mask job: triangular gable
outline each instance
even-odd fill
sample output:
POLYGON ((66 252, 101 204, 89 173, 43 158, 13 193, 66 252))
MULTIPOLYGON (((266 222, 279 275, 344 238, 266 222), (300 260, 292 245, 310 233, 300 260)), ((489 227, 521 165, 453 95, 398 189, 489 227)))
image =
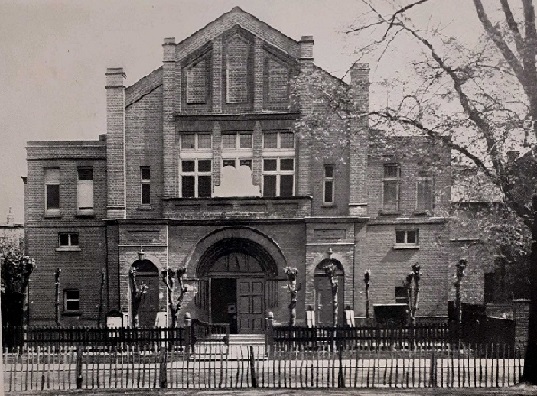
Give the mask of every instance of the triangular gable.
POLYGON ((298 59, 300 56, 300 48, 299 43, 286 35, 238 7, 234 7, 232 10, 224 14, 176 45, 176 60, 181 60, 207 43, 237 25, 287 54, 293 58, 298 59))

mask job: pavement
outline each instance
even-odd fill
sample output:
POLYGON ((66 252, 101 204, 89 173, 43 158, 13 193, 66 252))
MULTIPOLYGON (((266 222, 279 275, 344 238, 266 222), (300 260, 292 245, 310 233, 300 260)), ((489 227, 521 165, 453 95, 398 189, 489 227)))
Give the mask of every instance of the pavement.
POLYGON ((155 389, 124 390, 118 389, 98 390, 94 389, 82 390, 58 391, 7 392, 6 396, 30 396, 39 395, 52 396, 75 395, 113 396, 128 395, 135 396, 150 395, 170 395, 193 396, 218 396, 222 395, 241 396, 254 396, 275 395, 279 396, 294 395, 316 396, 335 395, 346 396, 350 395, 363 396, 378 396, 382 395, 399 396, 415 395, 420 396, 446 396, 450 395, 461 396, 494 395, 501 396, 520 396, 537 395, 537 386, 527 386, 522 384, 513 387, 499 388, 458 388, 444 389, 440 388, 396 389, 313 389, 276 389, 206 390, 174 389, 165 390, 155 389))

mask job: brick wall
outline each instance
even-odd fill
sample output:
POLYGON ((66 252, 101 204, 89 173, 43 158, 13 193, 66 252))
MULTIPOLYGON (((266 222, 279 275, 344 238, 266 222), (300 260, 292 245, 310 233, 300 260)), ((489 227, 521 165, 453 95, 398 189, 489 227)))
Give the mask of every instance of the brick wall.
POLYGON ((368 216, 377 217, 382 211, 384 164, 399 164, 400 168, 399 199, 399 210, 397 215, 410 216, 414 215, 416 211, 417 187, 417 180, 420 171, 430 172, 434 178, 434 208, 429 215, 442 216, 448 216, 451 195, 450 150, 439 143, 434 143, 422 137, 404 137, 382 136, 377 135, 370 138, 367 185, 368 195, 368 216))
MULTIPOLYGON (((29 289, 29 305, 30 325, 51 324, 55 317, 55 279, 54 275, 56 268, 61 268, 60 285, 61 324, 66 326, 77 325, 96 325, 97 321, 101 278, 100 274, 106 263, 105 231, 103 226, 88 226, 74 221, 67 223, 44 227, 33 226, 27 228, 28 240, 28 254, 35 259, 36 267, 32 274, 29 289), (80 302, 81 314, 73 316, 65 314, 63 308, 63 289, 80 289, 80 302), (58 232, 78 232, 80 251, 57 251, 58 243, 58 232)), ((103 295, 105 304, 103 314, 107 312, 106 299, 106 286, 103 295)))
POLYGON ((126 112, 126 170, 127 218, 157 218, 161 216, 161 199, 163 195, 163 146, 162 123, 162 97, 163 91, 162 87, 158 87, 127 107, 126 112), (141 205, 141 177, 140 166, 149 166, 151 174, 151 206, 141 205))
POLYGON ((447 241, 448 235, 444 223, 430 223, 424 222, 405 225, 419 228, 419 248, 413 249, 394 249, 396 223, 374 223, 367 226, 366 236, 364 240, 359 240, 365 245, 360 247, 365 257, 359 261, 356 271, 357 300, 355 308, 357 316, 365 316, 365 286, 363 282, 363 275, 367 269, 371 271, 370 293, 371 313, 373 304, 395 303, 395 287, 401 286, 406 276, 411 270, 411 265, 417 262, 421 265, 420 300, 417 316, 440 316, 447 317, 447 307, 448 287, 447 283, 448 263, 448 251, 441 243, 447 241))

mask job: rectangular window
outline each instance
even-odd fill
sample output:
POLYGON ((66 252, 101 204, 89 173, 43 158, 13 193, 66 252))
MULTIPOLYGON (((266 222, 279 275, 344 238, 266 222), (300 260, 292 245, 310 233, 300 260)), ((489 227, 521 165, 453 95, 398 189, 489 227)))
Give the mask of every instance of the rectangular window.
POLYGON ((78 289, 65 289, 64 292, 64 310, 65 312, 69 312, 80 311, 80 294, 78 289))
POLYGON ((70 232, 61 232, 63 233, 58 233, 58 250, 79 250, 79 235, 78 233, 70 232))
POLYGON ((333 204, 334 200, 334 165, 325 165, 324 168, 323 199, 323 204, 333 204))
POLYGON ((294 148, 294 134, 291 132, 280 132, 280 147, 283 148, 294 148))
POLYGON ((212 145, 211 142, 211 135, 207 133, 202 133, 196 134, 190 133, 181 135, 180 139, 181 149, 184 150, 194 150, 196 149, 201 150, 206 149, 210 149, 212 145))
POLYGON ((150 168, 151 167, 147 166, 140 167, 141 187, 141 205, 147 205, 151 204, 151 179, 150 168))
POLYGON ((78 246, 79 242, 78 233, 59 233, 59 246, 78 246))
POLYGON ((93 168, 78 168, 77 198, 78 204, 78 214, 93 215, 93 168))
POLYGON ((433 210, 434 206, 434 181, 433 177, 429 176, 420 176, 417 180, 417 188, 416 211, 428 211, 433 210))
POLYGON ((185 198, 192 197, 210 197, 212 193, 212 160, 199 159, 197 160, 185 160, 181 161, 181 196, 185 198))
POLYGON ((399 165, 395 164, 388 164, 384 166, 383 191, 383 210, 388 211, 399 211, 399 196, 400 174, 400 169, 399 165))
POLYGON ((263 159, 263 196, 268 197, 276 197, 274 196, 288 197, 294 195, 294 158, 278 158, 276 159, 263 159))
POLYGON ((409 300, 408 289, 405 287, 400 286, 402 287, 395 287, 395 301, 396 303, 400 303, 409 304, 409 300))
POLYGON ((183 134, 185 135, 181 135, 181 149, 195 149, 195 134, 183 134))
POLYGON ((48 213, 55 212, 59 215, 60 203, 60 168, 46 168, 45 171, 45 207, 48 213))
POLYGON ((274 132, 276 131, 271 131, 263 133, 263 148, 268 149, 278 149, 276 148, 285 149, 293 149, 295 146, 294 140, 295 141, 294 133, 286 131, 274 132))
POLYGON ((277 148, 278 146, 278 133, 272 132, 265 132, 263 135, 263 147, 266 148, 277 148))
POLYGON ((419 229, 414 229, 410 230, 395 230, 395 248, 406 248, 404 247, 414 248, 419 246, 419 229))

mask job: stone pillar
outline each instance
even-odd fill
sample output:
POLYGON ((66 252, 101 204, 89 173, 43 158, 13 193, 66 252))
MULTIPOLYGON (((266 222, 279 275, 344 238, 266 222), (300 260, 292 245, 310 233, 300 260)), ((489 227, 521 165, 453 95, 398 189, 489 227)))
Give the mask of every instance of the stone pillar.
POLYGON ((176 136, 174 115, 175 83, 175 52, 176 46, 174 37, 170 37, 164 39, 163 50, 163 62, 162 71, 163 93, 163 170, 164 190, 163 194, 164 198, 171 198, 177 196, 177 167, 175 151, 176 147, 176 136))
POLYGON ((352 113, 349 123, 350 163, 350 181, 349 214, 356 216, 367 216, 367 187, 366 183, 367 177, 368 134, 369 88, 369 65, 362 63, 355 63, 352 67, 350 72, 351 82, 351 92, 353 104, 352 113))
MULTIPOLYGON (((312 117, 314 113, 313 100, 307 85, 307 77, 312 75, 314 68, 313 48, 314 44, 314 40, 312 36, 303 36, 299 42, 300 48, 300 57, 299 61, 300 67, 300 74, 299 78, 303 85, 297 88, 299 99, 301 116, 304 118, 312 117)), ((298 165, 296 194, 300 196, 312 196, 312 188, 310 180, 310 168, 312 148, 314 142, 312 138, 308 136, 310 131, 304 130, 302 138, 298 140, 297 161, 298 165)))
POLYGON ((125 175, 125 88, 124 81, 126 76, 122 68, 108 68, 105 75, 106 79, 107 119, 107 136, 106 140, 107 158, 107 218, 112 219, 124 219, 126 216, 126 198, 125 175))

